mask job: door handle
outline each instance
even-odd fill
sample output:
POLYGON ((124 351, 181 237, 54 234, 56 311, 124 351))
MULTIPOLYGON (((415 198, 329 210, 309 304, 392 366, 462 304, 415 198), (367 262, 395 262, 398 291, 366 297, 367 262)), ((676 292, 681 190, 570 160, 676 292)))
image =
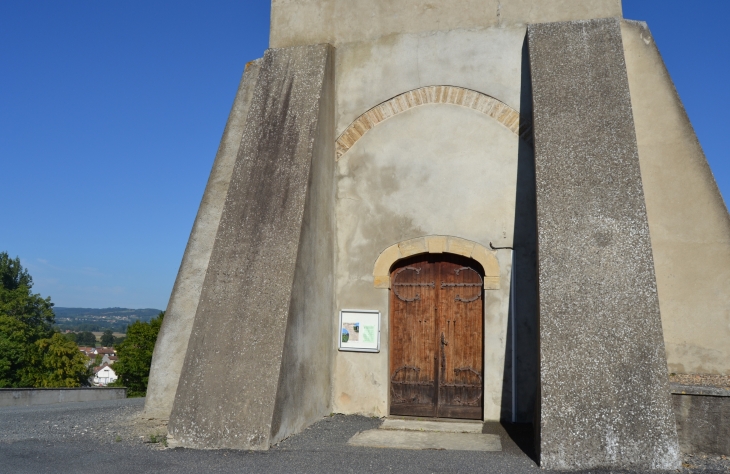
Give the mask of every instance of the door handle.
POLYGON ((445 336, 443 332, 441 334, 441 351, 440 349, 441 355, 441 374, 443 377, 446 368, 445 367, 445 353, 444 346, 448 345, 448 341, 445 340, 445 336))

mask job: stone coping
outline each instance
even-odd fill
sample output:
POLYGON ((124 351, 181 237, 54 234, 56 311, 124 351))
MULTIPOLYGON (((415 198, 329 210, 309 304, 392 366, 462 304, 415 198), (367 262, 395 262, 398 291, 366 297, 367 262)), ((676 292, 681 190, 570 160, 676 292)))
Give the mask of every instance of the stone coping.
POLYGON ((29 388, 26 387, 22 388, 0 388, 0 392, 23 391, 52 391, 75 390, 116 390, 127 389, 127 387, 75 387, 41 388, 29 388))
POLYGON ((716 387, 692 385, 686 385, 671 383, 670 386, 670 391, 672 394, 683 395, 707 396, 720 397, 730 397, 730 390, 716 387))

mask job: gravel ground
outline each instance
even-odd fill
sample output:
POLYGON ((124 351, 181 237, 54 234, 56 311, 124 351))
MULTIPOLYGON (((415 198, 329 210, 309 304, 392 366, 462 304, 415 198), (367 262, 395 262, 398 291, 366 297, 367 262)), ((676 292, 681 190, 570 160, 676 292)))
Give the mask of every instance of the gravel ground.
MULTIPOLYGON (((133 422, 144 406, 144 398, 129 398, 131 399, 94 402, 71 403, 26 407, 0 407, 0 442, 6 443, 16 441, 35 440, 56 442, 85 440, 97 442, 102 444, 111 443, 139 444, 143 441, 135 431, 136 427, 133 422)), ((166 433, 166 428, 162 428, 159 433, 166 433)))
MULTIPOLYGON (((138 418, 145 399, 129 399, 112 401, 11 408, 0 408, 0 473, 76 473, 102 470, 105 474, 146 472, 167 473, 299 472, 304 473, 339 472, 430 472, 541 473, 530 454, 530 432, 510 428, 509 434, 499 424, 486 424, 483 432, 500 434, 504 451, 498 453, 443 451, 416 451, 351 447, 346 444, 347 440, 359 431, 376 428, 382 420, 357 416, 336 415, 325 418, 300 434, 289 438, 265 452, 251 452, 226 450, 202 451, 183 449, 165 449, 162 443, 151 443, 151 435, 156 442, 166 430, 163 425, 138 418)), ((730 473, 730 460, 709 456, 686 456, 683 473, 730 473)))

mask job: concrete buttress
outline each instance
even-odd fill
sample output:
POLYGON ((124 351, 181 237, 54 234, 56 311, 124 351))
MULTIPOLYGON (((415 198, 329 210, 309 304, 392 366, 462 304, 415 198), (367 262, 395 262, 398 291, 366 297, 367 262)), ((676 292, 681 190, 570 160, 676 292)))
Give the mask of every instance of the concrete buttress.
POLYGON ((145 417, 161 419, 168 419, 170 415, 204 281, 240 144, 261 60, 256 60, 247 64, 237 92, 199 209, 177 276, 154 351, 145 403, 145 417))
POLYGON ((333 192, 334 155, 333 48, 327 44, 267 50, 262 60, 240 146, 195 317, 169 423, 169 431, 177 445, 198 448, 264 449, 288 435, 298 432, 329 411, 331 393, 331 347, 334 309, 333 286, 333 192))
POLYGON ((547 469, 576 469, 607 468, 678 469, 680 461, 675 422, 669 392, 666 359, 647 215, 619 19, 529 25, 528 36, 532 79, 537 203, 540 360, 539 452, 541 466, 547 469))

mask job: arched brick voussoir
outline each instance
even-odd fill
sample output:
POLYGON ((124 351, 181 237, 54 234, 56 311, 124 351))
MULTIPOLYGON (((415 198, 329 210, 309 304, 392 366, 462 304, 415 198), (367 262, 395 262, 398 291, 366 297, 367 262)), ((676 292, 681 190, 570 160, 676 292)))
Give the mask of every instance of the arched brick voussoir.
POLYGON ((415 255, 427 253, 450 253, 474 259, 481 264, 484 270, 484 290, 500 290, 500 270, 499 263, 493 251, 478 243, 457 237, 449 236, 425 236, 400 242, 390 246, 381 253, 375 263, 373 272, 375 288, 390 289, 390 270, 395 261, 415 255))
POLYGON ((385 120, 415 107, 428 104, 451 104, 471 108, 492 117, 526 142, 532 147, 532 126, 528 119, 520 116, 516 110, 495 98, 476 91, 460 87, 443 85, 423 87, 403 93, 370 109, 355 120, 348 127, 336 140, 336 157, 337 161, 343 155, 363 136, 371 129, 385 120))

